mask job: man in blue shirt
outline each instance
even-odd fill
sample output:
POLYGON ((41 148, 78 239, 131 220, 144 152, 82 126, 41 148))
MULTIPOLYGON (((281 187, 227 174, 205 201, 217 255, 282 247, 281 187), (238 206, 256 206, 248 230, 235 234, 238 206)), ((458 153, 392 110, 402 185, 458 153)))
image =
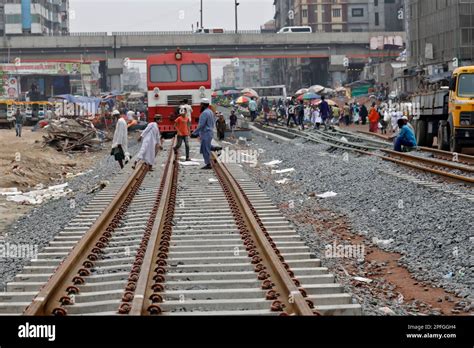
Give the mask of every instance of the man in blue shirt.
POLYGON ((255 100, 256 99, 252 97, 250 101, 249 102, 249 109, 251 117, 252 122, 255 121, 255 120, 257 116, 257 104, 255 100))
POLYGON ((400 132, 398 136, 395 141, 395 143, 394 150, 398 152, 402 152, 402 146, 405 146, 411 148, 417 147, 417 141, 414 133, 412 129, 407 125, 405 120, 401 119, 397 121, 400 132))
POLYGON ((197 129, 193 133, 193 137, 200 137, 201 142, 201 146, 200 151, 203 156, 205 162, 205 166, 201 169, 212 169, 210 160, 211 152, 211 146, 213 135, 215 123, 216 123, 214 114, 209 107, 210 103, 209 99, 202 99, 201 104, 201 114, 199 119, 199 123, 197 129))

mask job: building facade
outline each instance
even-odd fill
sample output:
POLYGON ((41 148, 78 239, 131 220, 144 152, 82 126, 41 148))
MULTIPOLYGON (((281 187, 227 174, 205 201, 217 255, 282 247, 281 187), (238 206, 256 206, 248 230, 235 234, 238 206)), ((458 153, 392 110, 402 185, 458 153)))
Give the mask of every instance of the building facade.
POLYGON ((435 74, 452 70, 456 64, 461 65, 472 64, 474 52, 474 0, 447 0, 441 1, 407 0, 406 12, 407 16, 407 53, 409 66, 429 69, 428 74, 435 74))
POLYGON ((294 10, 294 25, 311 26, 314 32, 351 32, 374 31, 403 31, 403 22, 399 18, 399 12, 403 7, 403 0, 313 0, 294 0, 293 6, 294 10))
MULTIPOLYGON (((276 31, 285 26, 310 26, 314 32, 365 32, 369 31, 378 32, 403 32, 405 27, 404 12, 405 0, 275 0, 275 17, 276 31)), ((337 66, 332 66, 331 59, 302 58, 278 59, 272 65, 272 85, 286 84, 290 91, 314 84, 329 85, 336 87, 346 82, 356 80, 363 69, 363 64, 353 64, 347 69, 337 66)))
POLYGON ((241 88, 252 87, 267 86, 271 85, 271 65, 272 63, 270 59, 237 59, 223 67, 223 76, 220 84, 221 86, 241 88))
POLYGON ((65 35, 69 33, 69 0, 2 0, 0 6, 0 30, 3 35, 65 35))

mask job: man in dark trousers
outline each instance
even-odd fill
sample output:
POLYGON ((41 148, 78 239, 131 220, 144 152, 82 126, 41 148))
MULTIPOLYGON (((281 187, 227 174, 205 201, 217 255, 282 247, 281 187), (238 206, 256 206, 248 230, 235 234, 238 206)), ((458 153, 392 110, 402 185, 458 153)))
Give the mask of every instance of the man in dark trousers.
POLYGON ((321 97, 321 102, 319 107, 321 116, 325 129, 327 129, 327 123, 331 115, 331 111, 328 103, 325 99, 325 95, 321 97))
POLYGON ((24 116, 21 113, 20 109, 19 108, 16 110, 15 119, 15 123, 16 135, 17 137, 21 137, 22 132, 22 128, 24 120, 24 116))
POLYGON ((360 111, 360 116, 362 121, 362 125, 366 125, 367 124, 367 120, 369 113, 367 107, 366 108, 365 104, 362 104, 360 111))
POLYGON ((201 169, 207 170, 212 169, 211 162, 211 153, 212 141, 215 124, 215 117, 213 112, 210 108, 210 100, 205 98, 201 102, 201 114, 199 119, 199 123, 197 129, 193 133, 193 137, 200 137, 201 143, 201 147, 200 151, 204 158, 205 166, 201 169))
POLYGON ((305 101, 301 100, 297 110, 298 116, 298 123, 300 126, 302 131, 303 129, 304 131, 304 123, 305 109, 304 102, 305 101))
POLYGON ((289 102, 288 110, 288 114, 287 127, 291 126, 290 125, 290 120, 293 120, 294 124, 297 124, 297 121, 295 116, 296 112, 296 107, 295 103, 294 98, 289 102))

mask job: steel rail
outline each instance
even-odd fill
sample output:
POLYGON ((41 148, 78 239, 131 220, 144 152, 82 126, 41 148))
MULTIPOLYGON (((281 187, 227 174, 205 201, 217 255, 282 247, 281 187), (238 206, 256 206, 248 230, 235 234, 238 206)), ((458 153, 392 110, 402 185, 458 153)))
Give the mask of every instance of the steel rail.
POLYGON ((164 264, 159 265, 158 255, 161 253, 161 249, 167 245, 169 246, 169 239, 164 236, 167 221, 166 220, 167 208, 172 204, 170 195, 171 195, 175 173, 178 169, 178 165, 176 155, 173 150, 176 140, 171 148, 162 178, 160 191, 161 199, 156 214, 156 218, 150 233, 146 252, 143 258, 143 262, 136 283, 136 287, 133 293, 128 294, 129 298, 127 302, 132 303, 123 303, 120 308, 121 313, 136 316, 153 314, 148 311, 149 307, 147 300, 151 300, 152 304, 160 298, 149 298, 154 295, 154 291, 150 293, 150 289, 155 289, 154 285, 155 281, 153 271, 158 272, 164 264))
MULTIPOLYGON (((286 130, 287 133, 293 135, 333 147, 345 150, 349 150, 355 152, 380 158, 383 160, 392 162, 397 164, 402 165, 426 172, 427 172, 452 179, 465 183, 474 183, 474 178, 469 177, 448 172, 424 166, 418 165, 409 161, 405 161, 367 151, 360 150, 367 147, 352 144, 349 146, 345 145, 346 143, 342 141, 336 141, 339 143, 344 145, 333 144, 309 134, 305 134, 294 130, 290 132, 286 130), (351 146, 359 147, 358 149, 351 146)), ((411 155, 410 159, 421 162, 428 161, 432 164, 448 167, 451 164, 411 155)), ((452 169, 467 171, 472 171, 470 167, 458 166, 453 165, 452 169)), ((392 152, 400 157, 409 156, 403 153, 392 152)), ((376 149, 380 151, 388 151, 390 150, 376 149)), ((266 126, 266 128, 271 128, 273 127, 266 126)), ((279 129, 280 131, 284 131, 284 129, 279 129)))
POLYGON ((213 167, 218 175, 224 180, 226 186, 230 191, 242 214, 247 228, 254 242, 259 254, 261 258, 260 262, 264 265, 265 269, 261 269, 270 276, 268 279, 274 280, 273 286, 276 297, 281 304, 281 309, 292 315, 310 316, 315 315, 311 307, 314 306, 304 298, 304 290, 299 288, 298 281, 290 276, 291 271, 285 266, 281 255, 277 254, 269 239, 255 217, 249 204, 244 195, 240 190, 240 186, 223 162, 219 160, 217 156, 213 153, 214 163, 213 167))
MULTIPOLYGON (((416 149, 419 151, 433 153, 434 156, 438 156, 442 159, 445 159, 454 162, 461 162, 467 164, 474 164, 474 156, 466 154, 459 153, 455 153, 448 151, 441 150, 434 148, 420 146, 416 149), (457 161, 453 159, 457 157, 457 161)), ((386 141, 387 145, 391 143, 388 139, 379 134, 362 131, 357 131, 358 133, 375 136, 386 141)))
POLYGON ((415 156, 409 153, 403 153, 385 149, 381 149, 379 150, 390 155, 395 156, 402 157, 409 160, 413 160, 421 163, 454 169, 471 173, 474 173, 474 167, 470 167, 448 162, 446 161, 441 161, 429 158, 415 156))
POLYGON ((78 242, 44 285, 28 307, 24 310, 23 315, 30 316, 44 316, 54 314, 60 315, 66 313, 53 312, 61 303, 68 304, 68 299, 71 292, 77 291, 74 286, 69 286, 69 284, 81 284, 81 277, 90 274, 89 270, 97 259, 101 251, 100 245, 105 245, 114 228, 118 226, 120 219, 124 212, 124 205, 128 204, 137 191, 148 169, 143 163, 142 165, 137 167, 111 202, 85 234, 82 239, 78 242))

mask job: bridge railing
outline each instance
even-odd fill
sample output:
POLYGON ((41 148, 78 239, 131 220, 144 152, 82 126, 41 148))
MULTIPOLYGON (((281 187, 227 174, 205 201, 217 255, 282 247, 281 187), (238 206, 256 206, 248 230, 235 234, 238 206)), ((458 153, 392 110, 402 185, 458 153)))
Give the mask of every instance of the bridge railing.
POLYGON ((69 33, 69 35, 60 35, 63 36, 75 36, 73 37, 82 36, 93 37, 104 36, 108 36, 108 33, 106 32, 79 32, 77 33, 69 33))
MULTIPOLYGON (((235 31, 228 30, 221 33, 195 33, 192 31, 148 31, 120 32, 114 32, 110 33, 104 32, 80 32, 70 33, 69 36, 73 36, 77 37, 84 36, 88 37, 109 36, 159 36, 200 35, 235 35, 235 31)), ((272 32, 256 30, 239 30, 238 34, 250 35, 254 34, 258 35, 265 34, 271 34, 272 32)))

